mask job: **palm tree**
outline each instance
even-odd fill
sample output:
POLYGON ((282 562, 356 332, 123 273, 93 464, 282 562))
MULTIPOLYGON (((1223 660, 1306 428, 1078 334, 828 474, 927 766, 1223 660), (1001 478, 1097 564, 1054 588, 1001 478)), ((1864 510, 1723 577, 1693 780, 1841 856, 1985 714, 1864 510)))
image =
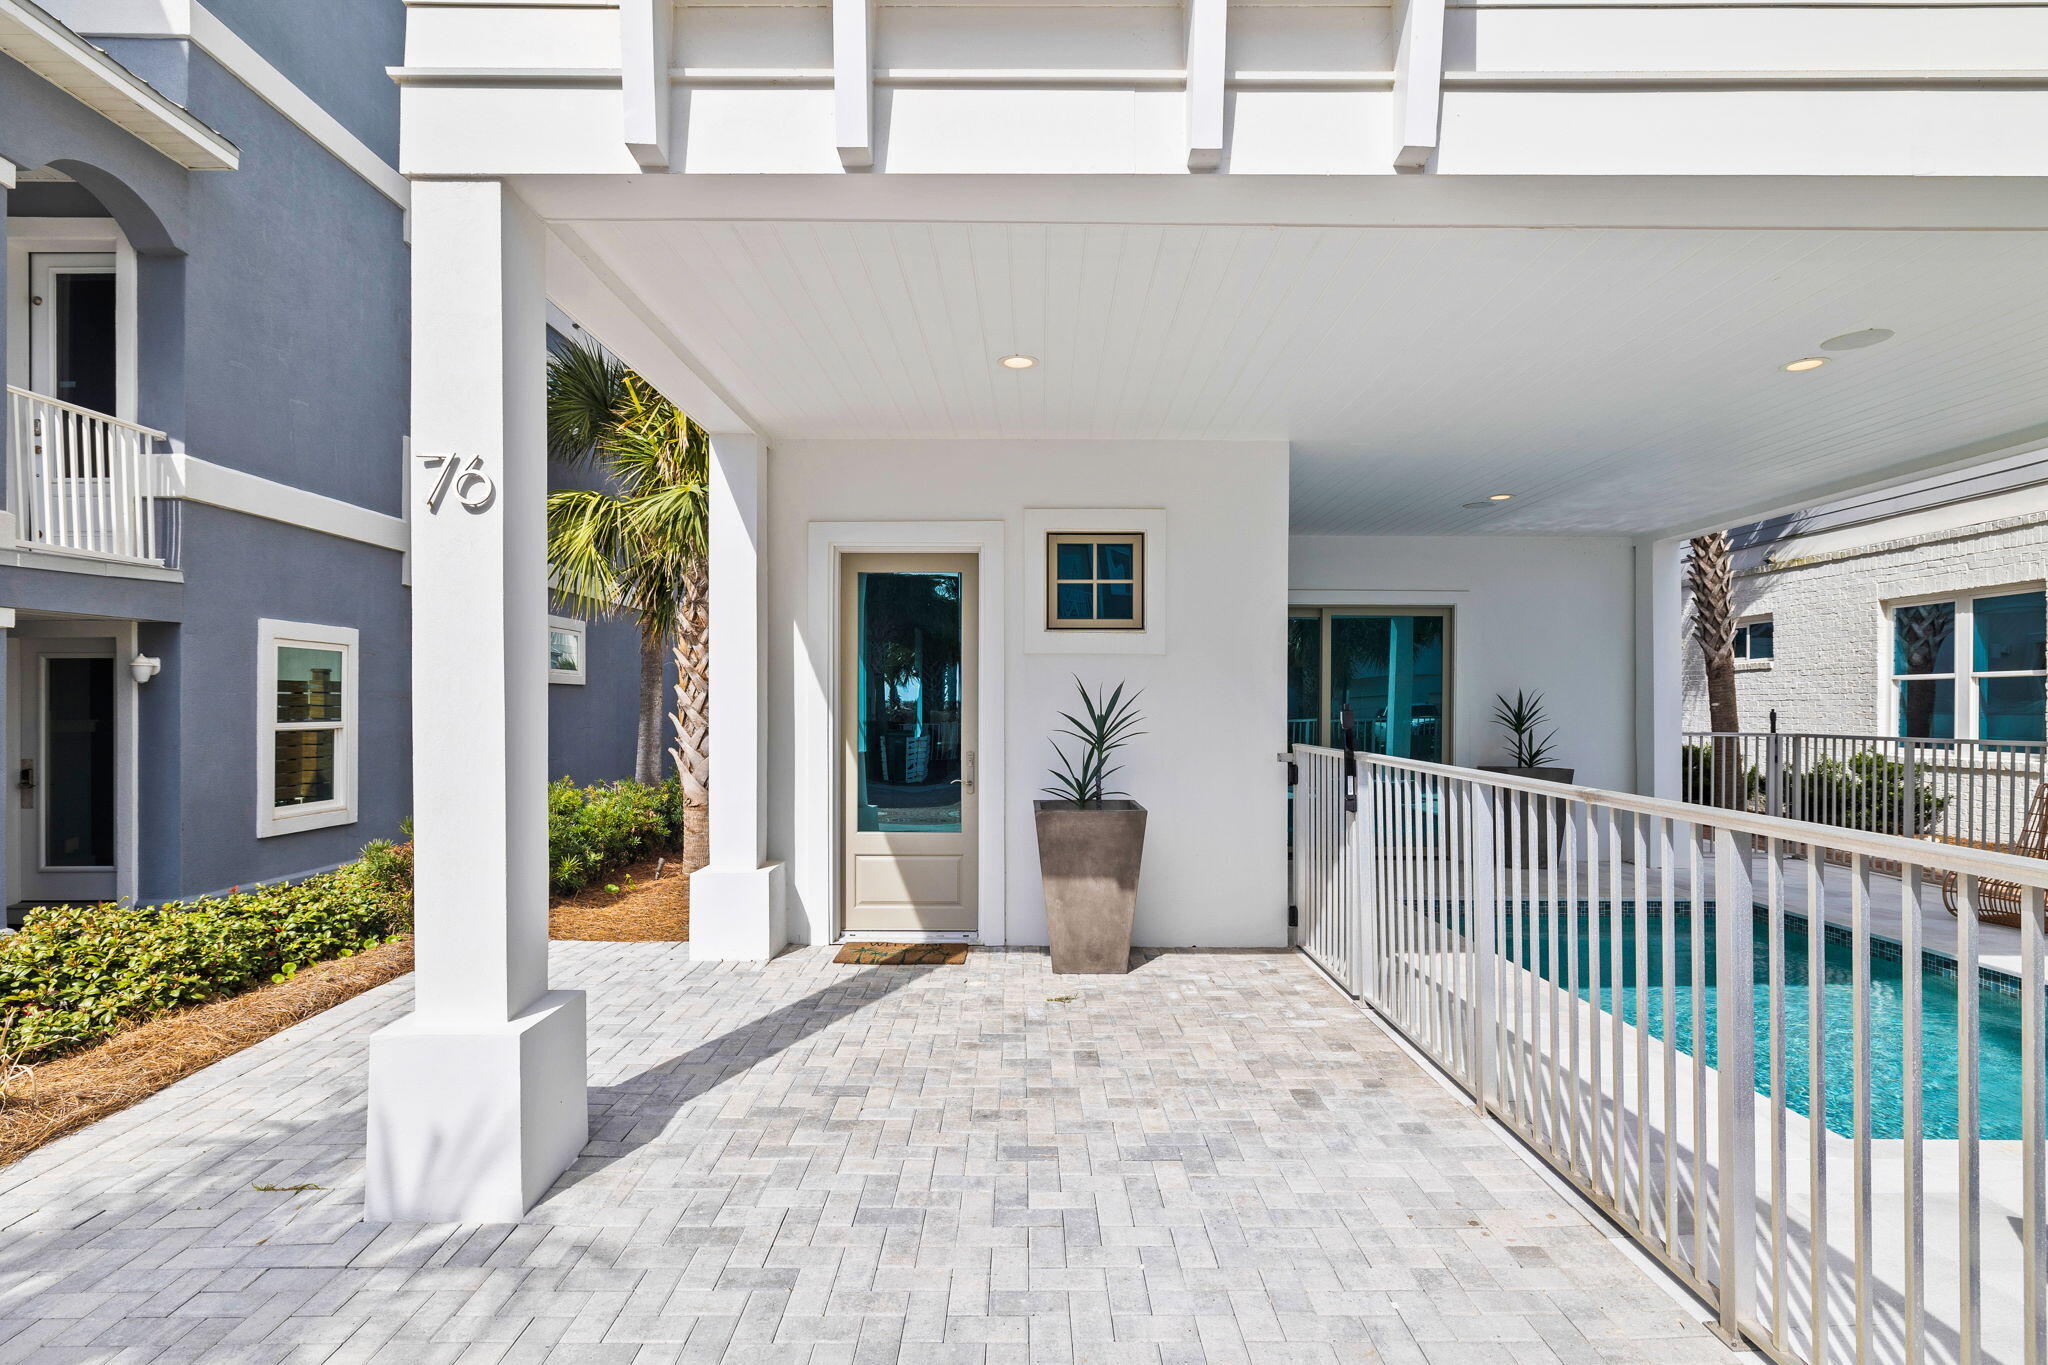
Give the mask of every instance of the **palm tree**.
MULTIPOLYGON (((1732 551, 1725 531, 1715 531, 1692 539, 1686 580, 1692 603, 1692 634, 1703 656, 1711 729, 1718 736, 1732 736, 1740 730, 1733 654, 1735 625, 1732 551)), ((1714 739, 1711 770, 1714 790, 1708 797, 1712 804, 1733 808, 1743 805, 1746 794, 1740 772, 1739 742, 1731 737, 1714 739)))
POLYGON ((604 488, 553 491, 547 502, 548 556, 557 602, 584 615, 628 616, 640 627, 641 645, 635 776, 641 782, 658 782, 662 775, 662 664, 672 651, 678 668, 672 756, 694 818, 686 831, 685 864, 701 866, 701 836, 708 786, 707 518, 708 438, 704 431, 630 369, 592 345, 575 345, 549 358, 547 432, 551 456, 565 463, 593 465, 604 475, 604 488))

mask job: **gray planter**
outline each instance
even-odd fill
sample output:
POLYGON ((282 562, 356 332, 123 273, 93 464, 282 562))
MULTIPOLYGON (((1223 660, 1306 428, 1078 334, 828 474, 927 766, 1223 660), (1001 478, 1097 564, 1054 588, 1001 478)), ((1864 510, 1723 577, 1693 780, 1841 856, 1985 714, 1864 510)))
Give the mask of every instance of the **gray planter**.
MULTIPOLYGON (((1555 803, 1530 793, 1513 792, 1502 808, 1502 839, 1507 840, 1506 812, 1510 807, 1515 811, 1521 833, 1520 848, 1503 848, 1503 854, 1509 866, 1544 868, 1549 866, 1551 852, 1562 844, 1564 821, 1558 817, 1555 803)), ((1562 767, 1525 768, 1478 764, 1479 771, 1570 785, 1575 777, 1574 769, 1562 767)))
POLYGON ((1053 969, 1056 974, 1120 974, 1128 971, 1132 925, 1147 813, 1136 801, 1120 800, 1085 803, 1039 799, 1034 808, 1053 969))

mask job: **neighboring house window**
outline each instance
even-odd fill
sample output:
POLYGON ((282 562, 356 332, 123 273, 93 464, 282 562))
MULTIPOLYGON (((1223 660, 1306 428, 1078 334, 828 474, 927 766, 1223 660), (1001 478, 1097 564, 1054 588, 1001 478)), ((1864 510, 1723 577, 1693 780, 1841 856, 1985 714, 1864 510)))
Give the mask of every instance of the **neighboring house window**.
POLYGON ((551 683, 580 685, 586 683, 586 623, 566 618, 551 617, 549 624, 549 679, 551 683))
POLYGON ((1897 732, 1903 736, 1934 738, 1974 738, 1987 741, 2042 741, 2048 708, 2048 595, 2036 590, 1897 605, 1892 610, 1893 690, 1897 732))
POLYGON ((257 837, 265 837, 356 822, 356 764, 358 718, 356 713, 358 633, 355 629, 266 619, 259 621, 259 736, 257 837))
POLYGON ((1047 628, 1054 630, 1144 630, 1144 536, 1139 533, 1090 533, 1049 533, 1047 540, 1047 628))
POLYGON ((1748 621, 1737 625, 1734 635, 1734 656, 1737 660, 1758 661, 1774 659, 1774 623, 1771 618, 1765 617, 1748 621))

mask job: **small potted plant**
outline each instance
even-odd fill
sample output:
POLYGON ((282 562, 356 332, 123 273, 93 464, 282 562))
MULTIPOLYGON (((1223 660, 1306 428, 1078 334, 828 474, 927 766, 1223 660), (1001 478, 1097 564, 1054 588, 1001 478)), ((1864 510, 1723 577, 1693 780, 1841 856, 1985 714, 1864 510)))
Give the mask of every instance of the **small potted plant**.
MULTIPOLYGON (((1512 763, 1508 765, 1477 765, 1483 771, 1566 784, 1573 782, 1574 769, 1548 764, 1555 749, 1556 730, 1549 723, 1541 692, 1530 696, 1519 689, 1512 701, 1503 694, 1496 697, 1494 720, 1504 732, 1504 743, 1512 763)), ((1550 848, 1563 836, 1562 820, 1553 818, 1555 802, 1526 792, 1512 793, 1521 831, 1521 846, 1516 866, 1547 866, 1550 848)))
POLYGON ((1056 734, 1078 742, 1073 755, 1053 741, 1059 767, 1051 771, 1052 784, 1033 805, 1054 973, 1100 974, 1128 972, 1133 917, 1147 815, 1143 807, 1106 785, 1118 768, 1112 756, 1138 734, 1142 718, 1135 708, 1136 694, 1126 697, 1123 684, 1093 693, 1076 678, 1081 714, 1061 713, 1068 726, 1056 734))

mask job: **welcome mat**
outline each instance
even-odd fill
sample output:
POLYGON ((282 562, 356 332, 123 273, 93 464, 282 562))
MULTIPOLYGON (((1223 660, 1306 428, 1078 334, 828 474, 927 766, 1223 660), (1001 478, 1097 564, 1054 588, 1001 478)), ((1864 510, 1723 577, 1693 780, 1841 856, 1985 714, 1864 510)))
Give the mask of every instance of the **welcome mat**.
POLYGON ((965 963, 969 949, 967 944, 924 943, 850 942, 842 944, 834 959, 835 963, 857 965, 959 965, 965 963))

